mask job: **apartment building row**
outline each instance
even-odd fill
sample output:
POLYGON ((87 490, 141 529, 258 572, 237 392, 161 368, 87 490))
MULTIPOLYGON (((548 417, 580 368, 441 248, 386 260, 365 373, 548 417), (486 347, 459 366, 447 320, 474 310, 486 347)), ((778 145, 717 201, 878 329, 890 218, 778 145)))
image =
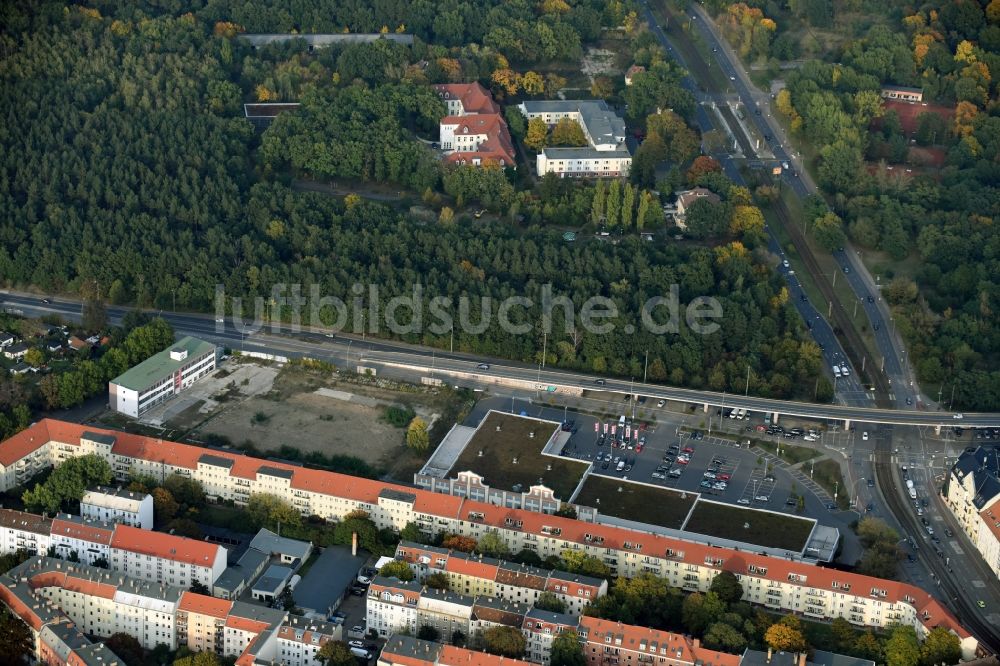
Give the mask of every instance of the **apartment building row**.
POLYGON ((407 581, 377 576, 369 587, 366 605, 367 627, 385 637, 399 633, 416 634, 421 627, 428 626, 437 630, 438 634, 448 639, 457 632, 466 637, 477 637, 490 628, 504 626, 520 630, 525 636, 527 643, 527 658, 535 663, 548 664, 552 640, 565 629, 578 627, 579 616, 533 608, 531 604, 483 595, 471 596, 448 590, 440 590, 429 588, 415 581, 407 581))
POLYGON ((543 569, 468 553, 403 541, 397 547, 395 558, 409 564, 418 582, 424 582, 429 575, 441 573, 448 577, 449 589, 465 595, 495 597, 513 602, 534 605, 541 594, 548 592, 564 603, 568 614, 580 615, 587 604, 607 593, 608 585, 607 580, 561 571, 543 569))
POLYGON ((77 559, 84 564, 104 563, 111 570, 156 583, 185 587, 198 583, 210 588, 227 568, 227 550, 220 545, 126 525, 62 514, 52 519, 16 510, 0 509, 0 552, 9 553, 22 549, 34 554, 49 554, 66 560, 77 559))
POLYGON ((982 556, 994 575, 1000 578, 1000 450, 996 447, 980 447, 964 452, 953 465, 946 484, 944 496, 947 504, 970 539, 982 556))
POLYGON ((45 419, 0 444, 0 485, 8 490, 26 466, 41 469, 76 455, 95 454, 107 459, 118 479, 124 481, 134 474, 145 474, 161 480, 174 473, 200 481, 208 497, 244 504, 254 492, 280 495, 304 513, 336 522, 352 511, 364 510, 378 527, 399 530, 411 522, 426 533, 449 532, 478 539, 492 532, 513 552, 528 548, 544 558, 572 550, 600 559, 617 575, 629 577, 650 572, 687 591, 707 591, 715 575, 726 570, 737 576, 746 591, 745 600, 768 608, 820 620, 841 617, 858 626, 884 627, 897 622, 913 626, 920 637, 939 625, 958 635, 967 659, 975 653, 977 642, 933 595, 913 585, 819 567, 810 562, 766 556, 750 550, 727 548, 617 526, 588 523, 558 516, 515 509, 376 480, 365 479, 125 433, 90 429, 81 425, 45 419))
MULTIPOLYGON (((614 664, 669 666, 740 666, 741 656, 716 651, 702 647, 699 640, 682 635, 590 617, 581 617, 574 625, 549 626, 544 624, 536 634, 548 637, 548 648, 542 660, 532 653, 532 637, 528 638, 527 663, 549 663, 551 640, 561 632, 570 629, 576 631, 588 666, 608 666, 614 664), (546 635, 545 630, 553 632, 546 635)), ((478 666, 526 666, 526 661, 499 657, 452 646, 420 640, 402 634, 393 634, 387 641, 379 658, 379 666, 458 666, 463 663, 478 666)))
MULTIPOLYGON (((108 636, 121 631, 133 636, 148 650, 162 643, 173 649, 183 646, 195 651, 212 651, 222 656, 236 657, 239 666, 267 663, 282 663, 286 666, 315 666, 315 655, 327 641, 341 639, 341 628, 331 624, 294 616, 279 610, 209 597, 171 586, 140 580, 102 569, 45 557, 35 557, 0 576, 0 600, 30 628, 34 643, 34 656, 45 663, 91 663, 84 658, 100 651, 96 645, 76 634, 108 636), (62 653, 60 658, 51 662, 45 658, 54 652, 62 653), (59 647, 53 637, 66 636, 59 647)), ((103 666, 114 666, 114 656, 105 649, 103 666)))

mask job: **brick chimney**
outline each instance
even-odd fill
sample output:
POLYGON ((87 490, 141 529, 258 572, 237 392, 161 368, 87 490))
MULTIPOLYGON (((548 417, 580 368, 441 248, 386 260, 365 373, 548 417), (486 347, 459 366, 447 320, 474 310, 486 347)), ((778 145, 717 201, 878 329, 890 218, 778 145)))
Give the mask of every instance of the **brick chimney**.
POLYGON ((807 652, 803 652, 798 655, 798 662, 797 666, 806 666, 807 658, 807 652))
POLYGON ((767 656, 766 663, 769 665, 772 659, 773 651, 771 647, 769 647, 767 652, 767 656))
POLYGON ((693 649, 695 649, 696 650, 700 648, 700 639, 696 638, 692 638, 692 643, 693 649))

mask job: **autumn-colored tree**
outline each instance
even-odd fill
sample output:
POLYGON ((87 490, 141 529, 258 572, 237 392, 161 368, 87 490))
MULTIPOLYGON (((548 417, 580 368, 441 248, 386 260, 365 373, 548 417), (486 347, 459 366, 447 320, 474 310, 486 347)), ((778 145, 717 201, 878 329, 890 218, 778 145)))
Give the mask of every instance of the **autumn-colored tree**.
POLYGON ((593 97, 604 99, 611 97, 614 93, 614 83, 610 77, 598 75, 594 77, 591 83, 590 92, 593 97))
POLYGON ((801 630, 790 626, 782 622, 771 625, 765 633, 764 638, 765 643, 771 648, 777 651, 794 652, 800 652, 808 649, 808 645, 801 630))
POLYGON ((693 162, 686 173, 687 182, 692 185, 696 184, 702 176, 711 173, 722 173, 722 167, 720 163, 712 157, 706 156, 698 156, 693 162))
POLYGON ((215 23, 213 30, 214 35, 232 39, 237 34, 245 32, 243 26, 227 21, 220 21, 215 23))
POLYGON ((463 552, 470 553, 476 549, 477 545, 476 539, 464 535, 452 534, 445 537, 442 541, 442 547, 463 552))
POLYGON ((520 78, 520 84, 525 93, 529 95, 538 95, 545 92, 545 80, 541 75, 533 71, 526 71, 520 78))
POLYGON ((521 84, 519 75, 513 70, 509 68, 502 68, 494 71, 491 76, 492 83, 508 95, 512 96, 517 94, 521 84))
POLYGON ((401 560, 394 560, 383 565, 379 571, 379 575, 390 578, 396 578, 402 581, 411 581, 414 577, 414 573, 407 563, 401 560))
POLYGON ((492 654, 517 659, 523 658, 527 646, 525 637, 519 628, 507 626, 495 626, 484 631, 482 635, 483 649, 492 654))
POLYGON ((666 149, 666 157, 677 163, 683 163, 697 155, 700 147, 700 139, 697 133, 688 126, 682 117, 670 110, 665 110, 647 117, 647 142, 652 135, 658 136, 662 141, 666 149))
POLYGON ((539 8, 543 14, 555 14, 559 15, 568 13, 571 9, 565 0, 542 0, 539 6, 539 8))
POLYGON ((344 201, 345 207, 349 210, 361 204, 362 200, 361 196, 355 193, 349 193, 344 197, 344 201))
POLYGON ((973 130, 973 123, 978 113, 977 107, 972 103, 965 101, 961 101, 956 105, 954 115, 954 131, 957 136, 967 136, 971 134, 973 130))
POLYGON ((172 494, 166 488, 153 488, 152 494, 154 509, 154 515, 156 523, 162 525, 174 518, 180 507, 179 503, 175 500, 172 494))
POLYGON ((731 235, 740 236, 744 238, 755 242, 761 240, 764 235, 765 220, 759 208, 751 205, 738 205, 733 207, 730 222, 729 231, 731 235))
POLYGON ((582 128, 578 122, 570 118, 562 118, 554 125, 551 136, 550 144, 554 146, 566 146, 575 147, 587 145, 587 140, 582 128))
POLYGON ((461 63, 457 59, 451 58, 441 57, 436 60, 437 65, 448 80, 453 82, 460 80, 462 73, 461 63))
POLYGON ((545 146, 548 134, 548 128, 542 117, 537 117, 531 119, 528 123, 527 130, 524 141, 525 146, 532 150, 539 151, 545 146))
POLYGON ((438 220, 440 224, 448 226, 454 223, 454 212, 452 208, 445 206, 440 211, 438 220))
POLYGON ((567 84, 567 79, 554 73, 550 72, 545 75, 545 93, 549 98, 556 96, 559 90, 563 89, 567 84))
POLYGON ((278 99, 277 94, 262 84, 258 84, 255 89, 255 94, 258 102, 270 102, 278 99))
POLYGON ((428 449, 430 444, 428 426, 427 422, 419 416, 415 416, 408 426, 406 434, 406 442, 409 447, 420 453, 424 452, 428 449))

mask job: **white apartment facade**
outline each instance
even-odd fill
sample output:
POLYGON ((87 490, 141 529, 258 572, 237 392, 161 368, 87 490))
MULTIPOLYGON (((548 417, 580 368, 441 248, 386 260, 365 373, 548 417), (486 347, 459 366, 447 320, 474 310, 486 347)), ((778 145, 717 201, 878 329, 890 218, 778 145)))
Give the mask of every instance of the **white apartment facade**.
MULTIPOLYGON (((41 637, 49 626, 59 633, 59 626, 72 621, 85 635, 108 636, 120 632, 134 636, 146 650, 165 643, 171 650, 184 646, 194 651, 207 650, 223 656, 236 657, 236 666, 253 666, 258 663, 282 663, 286 666, 319 666, 314 660, 315 654, 327 641, 340 639, 340 628, 324 622, 291 617, 286 612, 239 602, 220 600, 171 586, 137 580, 117 573, 43 557, 36 557, 0 576, 0 601, 25 621, 32 631, 35 657, 48 659, 50 652, 41 637)), ((75 663, 90 663, 82 657, 94 653, 94 645, 86 641, 76 641, 75 663)))
POLYGON ((8 509, 0 509, 0 553, 13 553, 19 550, 24 550, 32 554, 44 554, 49 550, 52 520, 35 514, 8 509))
POLYGON ((119 525, 115 528, 110 544, 110 565, 112 570, 121 572, 138 579, 184 588, 199 583, 209 589, 227 567, 227 550, 221 545, 159 532, 154 532, 125 525, 119 525))
POLYGON ((380 636, 387 636, 394 633, 407 632, 413 634, 417 631, 417 608, 422 588, 421 584, 376 576, 369 587, 366 608, 366 625, 369 630, 377 631, 380 636))
POLYGON ((215 369, 217 351, 214 344, 186 336, 167 349, 152 356, 109 382, 109 407, 115 411, 136 418, 155 406, 172 397, 215 369))
POLYGON ((87 491, 82 498, 80 506, 80 515, 87 519, 119 523, 148 530, 153 529, 154 523, 153 497, 149 494, 136 492, 121 488, 102 488, 98 487, 87 491))
POLYGON ((523 102, 517 108, 529 121, 540 117, 549 127, 564 119, 573 120, 579 124, 588 143, 588 147, 545 148, 536 156, 536 170, 539 176, 549 173, 555 173, 563 177, 609 177, 622 178, 627 176, 631 168, 632 156, 626 144, 626 130, 624 122, 603 100, 545 100, 523 102))
POLYGON ((1000 452, 994 447, 978 447, 974 450, 964 452, 954 464, 948 476, 944 496, 946 503, 995 576, 1000 577, 1000 452))
POLYGON ((22 548, 40 555, 51 554, 68 561, 75 556, 82 564, 91 565, 106 562, 109 569, 142 580, 185 588, 197 582, 211 589, 213 584, 226 569, 228 553, 224 547, 211 543, 125 525, 95 521, 63 514, 51 520, 32 514, 0 508, 0 552, 11 553, 22 548))
POLYGON ((174 473, 199 480, 211 496, 244 505, 252 492, 276 493, 299 508, 304 515, 315 514, 334 521, 353 511, 365 511, 379 528, 400 529, 412 521, 427 533, 446 531, 478 539, 488 532, 496 533, 511 551, 531 549, 544 558, 569 549, 599 558, 611 568, 614 574, 628 577, 648 572, 665 578, 671 585, 691 591, 707 591, 715 575, 726 569, 743 580, 748 600, 788 612, 826 619, 842 617, 860 626, 884 627, 897 620, 910 623, 921 637, 935 626, 944 626, 958 635, 968 658, 975 652, 977 642, 933 596, 912 585, 817 567, 809 562, 709 546, 677 538, 493 505, 429 491, 269 461, 122 433, 92 432, 79 425, 45 419, 0 444, 0 481, 10 482, 9 466, 27 455, 45 455, 52 465, 71 455, 94 453, 105 457, 122 482, 132 474, 147 474, 161 480, 174 473), (226 460, 226 464, 206 463, 208 457, 226 460), (823 604, 805 602, 825 599, 823 604))

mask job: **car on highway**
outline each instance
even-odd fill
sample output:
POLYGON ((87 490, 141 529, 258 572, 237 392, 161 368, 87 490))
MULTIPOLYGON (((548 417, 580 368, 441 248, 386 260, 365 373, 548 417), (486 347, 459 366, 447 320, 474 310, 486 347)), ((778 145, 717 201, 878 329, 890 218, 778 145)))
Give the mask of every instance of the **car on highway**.
POLYGON ((51 302, 51 300, 47 298, 43 298, 40 302, 43 304, 50 304, 51 302))
POLYGON ((606 381, 603 379, 596 379, 594 383, 599 386, 603 386, 606 385, 606 381))
POLYGON ((490 365, 486 363, 480 363, 477 365, 477 369, 482 370, 488 370, 490 369, 490 365))
POLYGON ((867 485, 869 488, 873 488, 875 485, 875 480, 870 478, 867 481, 867 485))
POLYGON ((867 299, 869 303, 874 303, 875 301, 874 297, 872 295, 868 295, 867 299))
POLYGON ((786 268, 788 268, 790 265, 789 261, 786 259, 782 261, 782 265, 786 268))
POLYGON ((215 323, 224 323, 224 318, 216 318, 215 321, 215 323))
POLYGON ((986 608, 986 603, 982 600, 978 600, 977 602, 977 606, 980 608, 986 608))
POLYGON ((954 536, 954 534, 951 530, 946 528, 944 531, 946 536, 950 538, 954 536))
POLYGON ((848 266, 844 266, 843 269, 843 271, 845 274, 850 273, 850 269, 848 266))
POLYGON ((955 419, 962 419, 964 418, 964 414, 960 413, 957 413, 953 415, 954 420, 955 419))
POLYGON ((868 441, 869 439, 869 435, 867 431, 863 431, 862 436, 863 441, 868 441))

